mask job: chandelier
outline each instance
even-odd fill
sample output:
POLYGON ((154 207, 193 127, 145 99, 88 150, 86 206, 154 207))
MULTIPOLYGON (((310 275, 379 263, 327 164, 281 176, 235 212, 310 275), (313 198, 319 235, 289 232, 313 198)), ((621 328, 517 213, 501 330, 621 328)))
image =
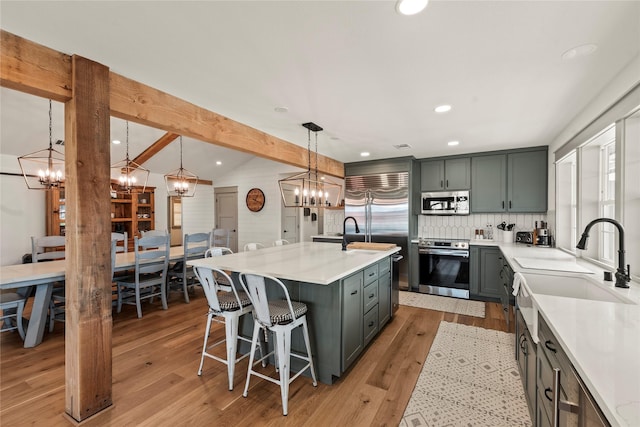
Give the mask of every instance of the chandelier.
POLYGON ((113 170, 112 176, 118 176, 117 188, 117 192, 122 192, 131 193, 132 188, 141 186, 142 188, 141 192, 145 191, 150 171, 129 158, 129 122, 126 120, 126 155, 125 159, 116 163, 111 166, 112 172, 113 170))
POLYGON ((49 145, 48 149, 40 150, 17 158, 21 169, 22 174, 29 189, 44 190, 48 190, 59 186, 63 183, 64 179, 65 160, 63 154, 52 147, 52 101, 49 99, 49 145))
POLYGON ((180 168, 176 170, 164 175, 167 191, 169 196, 184 197, 194 197, 198 181, 198 177, 194 174, 183 168, 183 160, 182 137, 180 135, 180 168))
POLYGON ((318 171, 318 154, 317 150, 318 138, 317 134, 324 129, 313 122, 309 122, 301 125, 308 130, 308 163, 307 171, 279 180, 279 184, 282 198, 285 207, 321 208, 338 206, 342 192, 342 186, 334 182, 329 177, 319 176, 318 171), (314 132, 315 138, 315 168, 312 170, 311 132, 314 132))

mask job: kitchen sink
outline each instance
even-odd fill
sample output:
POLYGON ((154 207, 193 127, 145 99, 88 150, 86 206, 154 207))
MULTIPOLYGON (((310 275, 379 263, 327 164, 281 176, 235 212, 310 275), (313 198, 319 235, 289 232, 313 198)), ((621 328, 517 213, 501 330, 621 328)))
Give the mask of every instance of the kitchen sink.
POLYGON ((635 302, 619 294, 612 288, 606 287, 590 277, 550 275, 540 274, 531 274, 525 273, 523 275, 526 281, 526 287, 534 294, 539 294, 563 297, 631 304, 635 304, 635 302))

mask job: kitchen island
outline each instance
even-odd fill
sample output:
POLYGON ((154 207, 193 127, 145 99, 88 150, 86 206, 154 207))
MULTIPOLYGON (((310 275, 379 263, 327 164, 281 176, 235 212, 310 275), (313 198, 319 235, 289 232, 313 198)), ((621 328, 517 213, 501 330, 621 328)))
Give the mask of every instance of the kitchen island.
MULTIPOLYGON (((391 291, 390 256, 399 251, 399 247, 388 250, 354 250, 342 251, 340 246, 331 243, 303 242, 294 244, 267 248, 260 250, 189 261, 189 265, 211 267, 233 272, 235 277, 239 273, 252 273, 276 277, 284 282, 292 300, 304 302, 308 307, 307 317, 312 349, 318 380, 331 385, 335 378, 343 374, 391 317, 391 291)), ((292 349, 302 352, 304 345, 301 334, 295 333, 292 340, 292 349)), ((244 335, 250 335, 252 322, 245 319, 241 327, 244 335)), ((296 360, 292 360, 292 366, 296 369, 296 360)))

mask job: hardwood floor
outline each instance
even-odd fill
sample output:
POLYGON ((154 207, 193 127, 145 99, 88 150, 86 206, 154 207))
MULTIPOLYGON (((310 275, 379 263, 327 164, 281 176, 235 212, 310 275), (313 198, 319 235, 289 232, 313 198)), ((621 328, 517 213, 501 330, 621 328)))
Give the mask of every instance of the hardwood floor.
MULTIPOLYGON (((143 319, 137 319, 134 306, 125 306, 121 314, 113 314, 113 406, 82 423, 83 426, 219 426, 252 425, 278 426, 283 425, 310 426, 396 426, 401 418, 441 320, 500 330, 507 330, 499 304, 487 303, 485 319, 404 306, 400 307, 394 318, 371 344, 351 369, 331 386, 320 384, 314 389, 309 378, 299 378, 291 384, 288 416, 282 417, 280 393, 276 385, 253 377, 247 399, 242 397, 247 365, 246 359, 237 366, 233 391, 227 391, 226 366, 213 360, 206 360, 202 377, 197 374, 206 319, 206 301, 201 289, 188 305, 177 294, 173 294, 167 311, 162 310, 158 302, 143 305, 143 319)), ((0 334, 0 426, 23 426, 32 425, 63 426, 72 424, 64 415, 65 400, 64 359, 64 325, 57 322, 55 332, 46 335, 43 343, 36 348, 24 349, 16 332, 0 334)), ((223 337, 223 326, 215 326, 212 336, 223 337)))

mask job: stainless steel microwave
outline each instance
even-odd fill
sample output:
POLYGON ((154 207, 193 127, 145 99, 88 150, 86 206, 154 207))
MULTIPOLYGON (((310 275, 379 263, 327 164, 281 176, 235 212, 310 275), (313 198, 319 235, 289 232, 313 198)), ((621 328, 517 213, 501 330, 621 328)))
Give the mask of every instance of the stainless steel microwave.
POLYGON ((469 191, 455 191, 451 192, 422 192, 422 206, 421 213, 424 215, 466 215, 470 214, 470 208, 469 191))

